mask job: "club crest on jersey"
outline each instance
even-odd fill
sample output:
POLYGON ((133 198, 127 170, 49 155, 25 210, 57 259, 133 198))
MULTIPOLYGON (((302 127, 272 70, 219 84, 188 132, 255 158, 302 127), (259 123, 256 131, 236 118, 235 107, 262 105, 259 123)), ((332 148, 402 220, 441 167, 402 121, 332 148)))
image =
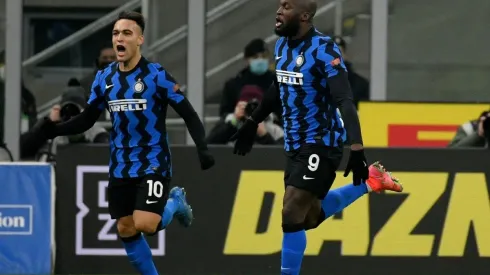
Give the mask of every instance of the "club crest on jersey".
POLYGON ((305 59, 302 53, 301 55, 300 53, 299 57, 298 55, 295 61, 295 63, 297 67, 301 67, 304 63, 305 59))
POLYGON ((135 92, 140 93, 144 90, 144 83, 140 80, 142 79, 138 79, 138 81, 134 84, 133 88, 135 92))

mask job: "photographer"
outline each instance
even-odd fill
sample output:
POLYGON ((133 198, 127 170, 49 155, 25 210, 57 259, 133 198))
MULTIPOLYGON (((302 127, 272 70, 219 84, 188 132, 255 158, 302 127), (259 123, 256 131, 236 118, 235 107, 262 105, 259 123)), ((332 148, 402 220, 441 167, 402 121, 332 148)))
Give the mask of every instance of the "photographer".
MULTIPOLYGON (((42 121, 38 121, 31 131, 21 135, 21 156, 23 159, 28 158, 33 158, 37 161, 54 161, 54 157, 56 153, 56 147, 60 145, 78 143, 109 143, 109 133, 102 127, 96 124, 91 128, 85 132, 79 135, 69 136, 63 136, 57 137, 53 140, 49 140, 45 137, 37 135, 38 131, 36 131, 42 121)), ((49 117, 51 121, 58 122, 66 121, 80 113, 86 104, 84 92, 83 88, 79 87, 70 87, 63 94, 59 105, 54 105, 51 110, 49 117)))
POLYGON ((451 142, 449 143, 448 148, 456 148, 473 147, 488 148, 490 141, 490 111, 484 111, 479 117, 479 119, 473 120, 465 123, 459 127, 455 136, 451 142))
MULTIPOLYGON (((229 114, 216 125, 211 131, 207 139, 208 144, 227 144, 231 137, 242 124, 248 116, 250 116, 262 99, 263 94, 258 87, 251 85, 245 85, 242 90, 238 102, 235 107, 234 113, 229 114)), ((283 130, 281 127, 274 123, 272 113, 271 116, 263 122, 258 125, 256 140, 256 144, 268 145, 283 144, 284 140, 283 138, 284 134, 283 130)))

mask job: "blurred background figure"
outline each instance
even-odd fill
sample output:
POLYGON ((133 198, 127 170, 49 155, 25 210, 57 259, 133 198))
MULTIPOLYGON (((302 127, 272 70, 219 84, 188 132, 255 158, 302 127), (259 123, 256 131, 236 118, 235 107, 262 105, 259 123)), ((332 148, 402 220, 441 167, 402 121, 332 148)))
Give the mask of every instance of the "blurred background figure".
MULTIPOLYGON (((252 113, 262 100, 263 94, 259 87, 252 85, 245 85, 242 89, 233 113, 230 113, 214 127, 207 138, 207 142, 210 144, 228 144, 232 135, 236 133, 237 129, 241 127, 243 123, 252 113)), ((273 113, 270 117, 263 122, 259 124, 257 131, 256 142, 257 144, 268 145, 283 144, 284 131, 280 126, 274 123, 273 113)))
POLYGON ((88 99, 89 96, 91 91, 91 87, 94 80, 96 74, 98 70, 100 70, 104 68, 108 65, 116 60, 116 55, 114 50, 111 46, 107 46, 107 47, 102 48, 99 55, 95 60, 95 67, 94 71, 90 74, 87 75, 80 80, 80 84, 81 86, 85 91, 86 98, 88 99))
MULTIPOLYGON (((249 42, 244 49, 244 57, 248 65, 240 71, 236 76, 226 81, 223 91, 219 111, 220 117, 224 118, 228 115, 234 113, 236 105, 239 100, 241 92, 244 86, 253 85, 262 95, 269 88, 275 77, 275 73, 269 69, 270 67, 270 53, 264 40, 257 38, 249 42)), ((275 114, 278 119, 281 116, 279 107, 275 114)))
POLYGON ((342 53, 344 59, 344 63, 347 68, 348 72, 348 77, 351 88, 353 93, 354 101, 357 109, 359 101, 369 101, 370 99, 369 81, 365 78, 357 73, 355 71, 347 53, 347 43, 343 38, 339 36, 335 36, 334 39, 335 42, 339 47, 342 53))
POLYGON ((472 120, 465 123, 460 126, 457 131, 455 137, 451 141, 447 147, 454 148, 474 147, 481 148, 488 148, 490 141, 490 111, 485 111, 480 114, 479 119, 472 120))
MULTIPOLYGON (((96 123, 92 128, 81 134, 72 136, 61 136, 57 137, 53 140, 49 140, 45 137, 36 134, 41 121, 38 122, 31 131, 24 133, 21 137, 21 157, 43 162, 54 162, 56 153, 57 146, 62 145, 80 143, 109 143, 109 134, 107 130, 96 123)), ((69 87, 62 94, 60 103, 53 106, 49 115, 49 119, 55 122, 64 122, 79 114, 84 108, 86 104, 84 89, 78 86, 69 87)))

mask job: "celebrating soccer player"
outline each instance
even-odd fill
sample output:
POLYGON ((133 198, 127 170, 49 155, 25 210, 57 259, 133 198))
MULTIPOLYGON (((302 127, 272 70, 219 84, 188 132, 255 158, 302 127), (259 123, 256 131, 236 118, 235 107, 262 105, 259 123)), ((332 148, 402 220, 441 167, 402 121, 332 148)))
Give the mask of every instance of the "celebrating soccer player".
POLYGON ((117 229, 131 262, 141 275, 158 275, 153 261, 150 249, 141 232, 151 235, 166 227, 174 217, 185 227, 190 226, 193 218, 192 210, 187 202, 183 188, 175 187, 169 191, 169 185, 172 174, 171 154, 168 146, 165 120, 168 105, 172 106, 184 120, 197 148, 202 170, 208 169, 214 165, 214 159, 208 151, 205 141, 205 130, 196 112, 182 93, 173 77, 159 64, 150 62, 141 56, 141 46, 144 42, 145 21, 142 15, 135 12, 122 12, 113 26, 112 37, 113 46, 118 60, 96 74, 87 107, 79 115, 64 123, 56 124, 49 120, 45 120, 40 132, 48 138, 63 135, 74 135, 88 130, 97 120, 104 108, 109 109, 113 126, 111 134, 110 149, 110 168, 108 194, 109 210, 112 218, 117 220, 117 229))
POLYGON ((305 230, 316 228, 327 218, 340 211, 369 191, 379 192, 383 190, 402 191, 402 185, 377 162, 368 167, 364 152, 360 125, 347 76, 347 71, 338 47, 331 38, 318 32, 312 23, 317 8, 315 0, 281 0, 276 19, 275 31, 279 38, 275 45, 276 81, 266 93, 260 105, 231 139, 236 140, 234 154, 245 155, 251 151, 258 123, 262 122, 278 104, 282 104, 283 113, 285 146, 287 161, 285 172, 285 191, 282 215, 283 238, 281 268, 281 275, 299 275, 306 244, 305 230), (354 183, 329 192, 334 181, 343 153, 343 144, 349 137, 350 154, 344 177, 352 171, 354 183))

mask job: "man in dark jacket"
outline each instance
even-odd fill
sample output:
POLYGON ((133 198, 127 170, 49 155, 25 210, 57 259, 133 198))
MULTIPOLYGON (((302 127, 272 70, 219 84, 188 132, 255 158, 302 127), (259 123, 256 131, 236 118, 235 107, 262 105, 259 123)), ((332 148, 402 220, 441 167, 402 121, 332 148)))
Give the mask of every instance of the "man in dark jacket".
POLYGON ((87 75, 80 80, 80 84, 81 86, 85 91, 86 98, 88 99, 89 96, 91 92, 91 87, 94 80, 96 74, 98 70, 100 70, 104 68, 111 63, 115 61, 116 57, 115 50, 111 47, 104 47, 106 48, 102 48, 100 52, 99 57, 95 59, 95 68, 94 72, 88 75, 87 75))
POLYGON ((489 144, 488 140, 490 139, 490 111, 485 111, 481 113, 479 118, 475 120, 469 121, 461 125, 458 129, 455 136, 447 146, 449 148, 488 148, 489 144))
MULTIPOLYGON (((244 53, 244 57, 248 66, 241 70, 236 77, 230 79, 225 83, 222 96, 219 113, 221 118, 225 119, 227 115, 234 112, 243 87, 247 85, 251 85, 259 87, 262 93, 265 93, 275 78, 275 73, 269 70, 269 66, 270 54, 266 44, 262 39, 254 39, 245 46, 244 53)), ((274 112, 278 119, 280 116, 280 107, 278 110, 274 112)))
MULTIPOLYGON (((258 86, 251 85, 247 85, 243 87, 233 112, 228 114, 225 118, 219 121, 211 131, 206 140, 208 144, 228 144, 230 139, 242 125, 246 118, 250 116, 253 111, 261 101, 263 97, 263 95, 258 86)), ((280 126, 274 123, 272 113, 271 116, 258 125, 255 143, 263 145, 267 145, 284 144, 284 131, 280 126)))
POLYGON ((339 47, 341 51, 344 58, 344 63, 348 71, 348 77, 349 81, 353 94, 354 99, 354 103, 358 108, 359 101, 370 101, 370 85, 368 80, 354 71, 353 65, 348 59, 346 54, 347 46, 345 40, 341 37, 337 36, 333 38, 335 42, 339 47))

